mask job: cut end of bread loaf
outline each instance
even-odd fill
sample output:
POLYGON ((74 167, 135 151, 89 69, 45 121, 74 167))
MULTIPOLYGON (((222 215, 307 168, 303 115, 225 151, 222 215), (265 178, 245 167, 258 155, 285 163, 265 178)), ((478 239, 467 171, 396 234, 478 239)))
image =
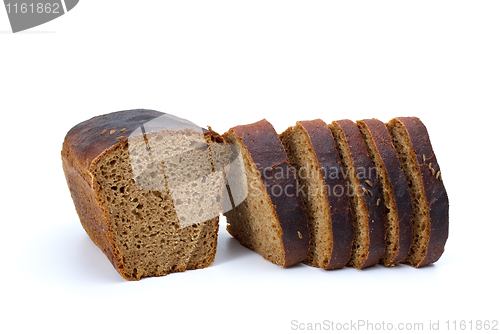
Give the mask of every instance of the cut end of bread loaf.
MULTIPOLYGON (((93 241, 103 250, 119 273, 127 280, 138 280, 144 277, 162 276, 170 273, 207 267, 214 261, 217 244, 218 220, 221 204, 222 190, 225 183, 225 175, 223 170, 216 172, 213 166, 210 144, 214 142, 215 132, 209 136, 204 133, 190 129, 174 130, 163 129, 124 138, 97 156, 86 170, 74 152, 77 137, 67 136, 63 150, 63 164, 70 189, 82 224, 93 241)), ((101 117, 110 122, 116 121, 112 113, 101 117)), ((223 155, 219 155, 219 160, 223 160, 223 155)), ((102 131, 103 136, 109 133, 102 131)))
POLYGON ((151 150, 159 152, 165 148, 188 147, 195 144, 204 145, 203 138, 194 133, 190 135, 179 135, 165 131, 148 135, 149 148, 138 146, 132 148, 135 138, 130 138, 131 143, 119 146, 112 153, 101 157, 95 167, 94 174, 99 194, 110 220, 110 231, 116 245, 124 276, 128 279, 138 279, 151 276, 159 276, 174 272, 206 267, 213 262, 216 248, 218 213, 214 211, 214 204, 220 201, 220 185, 222 179, 213 179, 212 168, 207 147, 196 150, 189 150, 155 161, 151 157, 151 150))

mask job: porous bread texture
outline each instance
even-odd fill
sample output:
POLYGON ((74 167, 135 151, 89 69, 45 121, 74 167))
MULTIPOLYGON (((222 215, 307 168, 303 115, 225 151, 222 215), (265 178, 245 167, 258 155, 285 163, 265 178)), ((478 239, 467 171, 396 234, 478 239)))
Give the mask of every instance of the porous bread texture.
POLYGON ((409 248, 409 238, 406 238, 407 234, 406 229, 410 220, 408 212, 398 212, 398 204, 403 210, 411 209, 405 201, 410 201, 408 190, 397 161, 396 153, 392 145, 392 142, 384 124, 377 120, 367 120, 357 121, 357 123, 371 158, 378 171, 378 175, 382 186, 383 202, 387 209, 385 224, 385 238, 386 242, 385 253, 380 261, 386 266, 394 266, 396 263, 401 262, 406 258, 409 248), (390 176, 385 164, 393 162, 392 157, 398 165, 395 169, 391 170, 392 175, 390 176), (375 139, 373 131, 379 131, 375 139), (380 149, 384 150, 384 157, 382 157, 380 149), (399 177, 403 178, 403 182, 395 183, 400 181, 399 177), (396 193, 400 196, 396 199, 396 193), (398 189, 394 189, 397 185, 398 189), (408 217, 404 216, 408 213, 408 217))
POLYGON ((165 129, 148 133, 146 138, 142 135, 122 139, 115 145, 104 151, 92 162, 87 170, 80 164, 65 141, 62 154, 63 166, 71 193, 82 224, 95 244, 103 250, 119 273, 127 280, 138 280, 144 277, 160 276, 189 269, 205 268, 213 262, 217 246, 218 218, 225 173, 215 173, 211 162, 210 149, 206 142, 212 143, 212 137, 189 129, 173 131, 165 129))
POLYGON ((297 177, 300 187, 308 222, 310 237, 309 249, 307 257, 304 263, 316 267, 320 267, 326 269, 330 261, 333 245, 333 236, 331 224, 330 208, 321 169, 315 155, 314 150, 304 127, 297 123, 296 126, 289 128, 280 135, 280 139, 286 152, 292 166, 295 168, 297 177))
POLYGON ((286 265, 285 252, 282 240, 283 234, 280 223, 271 200, 263 183, 259 172, 253 160, 251 155, 242 141, 234 132, 230 130, 222 136, 225 140, 241 152, 247 181, 248 193, 244 201, 235 208, 225 213, 227 220, 227 231, 243 245, 262 255, 266 259, 273 263, 283 267, 286 265))
MULTIPOLYGON (((216 249, 217 235, 213 228, 218 216, 218 205, 213 205, 221 202, 223 179, 223 175, 213 173, 208 148, 202 135, 195 131, 184 131, 165 131, 148 134, 149 149, 140 145, 128 151, 122 151, 117 155, 107 157, 96 169, 100 172, 96 176, 102 183, 105 196, 104 200, 114 214, 117 235, 116 242, 122 245, 123 262, 128 265, 126 272, 133 277, 157 276, 172 272, 205 267, 213 262, 216 249), (128 175, 127 164, 114 168, 114 161, 129 153, 131 165, 137 167, 133 175, 128 175), (151 151, 155 151, 158 155, 155 160, 151 160, 151 151), (172 151, 160 151, 170 147, 172 151)), ((129 148, 133 146, 134 139, 143 140, 137 137, 130 139, 129 148)))
POLYGON ((425 127, 418 118, 407 117, 393 119, 386 124, 393 141, 402 168, 407 180, 412 202, 412 239, 410 251, 405 261, 415 267, 419 267, 429 264, 438 260, 443 252, 448 233, 448 201, 442 180, 442 176, 425 127), (414 138, 410 135, 409 131, 414 132, 414 138), (416 127, 420 131, 416 135, 415 131, 416 127))

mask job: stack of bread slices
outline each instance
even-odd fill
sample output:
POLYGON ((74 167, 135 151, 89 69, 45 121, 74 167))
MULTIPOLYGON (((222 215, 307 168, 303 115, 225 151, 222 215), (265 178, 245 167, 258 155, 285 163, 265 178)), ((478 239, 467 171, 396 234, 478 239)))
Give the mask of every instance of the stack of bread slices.
POLYGON ((267 120, 232 128, 222 137, 243 156, 243 166, 247 179, 248 195, 242 203, 232 210, 225 213, 228 232, 243 245, 255 251, 271 262, 286 267, 302 262, 311 266, 327 269, 338 269, 347 265, 362 269, 380 263, 388 267, 402 262, 419 268, 437 261, 443 253, 448 234, 448 200, 439 167, 424 124, 417 117, 399 117, 385 124, 375 119, 357 121, 341 120, 328 124, 321 120, 300 121, 279 135, 267 120))

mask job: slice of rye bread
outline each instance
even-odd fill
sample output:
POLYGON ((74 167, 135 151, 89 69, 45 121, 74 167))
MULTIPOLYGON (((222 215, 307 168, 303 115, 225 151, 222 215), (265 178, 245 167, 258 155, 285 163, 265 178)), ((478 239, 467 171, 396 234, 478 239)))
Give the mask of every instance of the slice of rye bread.
POLYGON ((413 205, 412 222, 412 240, 409 253, 405 261, 415 267, 421 267, 437 261, 441 257, 448 236, 449 218, 449 204, 447 194, 442 179, 440 168, 433 150, 426 127, 417 117, 398 117, 386 124, 391 136, 408 184, 413 205))
POLYGON ((386 266, 393 266, 397 263, 402 262, 408 254, 410 248, 411 238, 411 216, 412 208, 410 195, 405 177, 399 163, 398 157, 392 143, 391 137, 384 123, 376 119, 365 119, 367 120, 356 121, 362 135, 373 163, 377 167, 382 189, 384 203, 387 209, 385 224, 386 237, 385 254, 380 261, 386 266))
POLYGON ((174 272, 207 267, 214 261, 217 243, 219 209, 226 176, 213 168, 217 164, 221 165, 225 158, 218 146, 224 139, 211 130, 193 130, 187 122, 170 115, 151 110, 128 110, 96 117, 75 126, 68 133, 64 141, 62 153, 63 167, 69 188, 81 222, 91 239, 106 255, 117 271, 127 280, 138 280, 143 277, 160 276, 174 272), (210 155, 213 148, 217 151, 217 155, 210 155), (162 129, 165 122, 171 127, 162 129))
POLYGON ((304 263, 325 269, 335 269, 344 267, 350 259, 353 236, 353 230, 349 199, 345 194, 347 187, 346 180, 342 177, 343 169, 333 136, 327 124, 321 120, 297 122, 295 126, 289 128, 279 136, 281 140, 291 164, 295 168, 301 191, 309 226, 311 237, 308 256, 304 263))
POLYGON ((233 127, 223 135, 224 139, 236 149, 240 150, 243 158, 248 188, 248 194, 245 200, 234 209, 224 213, 227 219, 227 231, 243 245, 262 255, 266 259, 284 268, 306 260, 310 238, 302 201, 294 171, 289 162, 284 149, 273 126, 265 119, 252 124, 233 127))
POLYGON ((349 263, 359 270, 377 264, 385 253, 385 207, 377 171, 370 158, 365 144, 358 128, 355 123, 349 120, 341 120, 330 123, 330 127, 343 163, 349 185, 349 193, 353 215, 354 231, 354 237, 351 258, 349 263))

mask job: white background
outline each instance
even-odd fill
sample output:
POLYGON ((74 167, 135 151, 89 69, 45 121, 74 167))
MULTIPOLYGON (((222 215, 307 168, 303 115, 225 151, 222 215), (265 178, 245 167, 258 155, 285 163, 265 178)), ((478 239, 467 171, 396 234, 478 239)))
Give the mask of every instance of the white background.
POLYGON ((100 1, 82 0, 72 11, 57 20, 21 33, 12 35, 5 10, 0 6, 0 50, 1 174, 1 297, 0 330, 5 333, 142 332, 293 333, 292 322, 357 321, 404 323, 439 321, 444 332, 447 320, 499 320, 498 234, 498 127, 500 104, 500 3, 496 1, 178 1, 100 1), (65 133, 74 125, 96 115, 131 108, 149 108, 171 113, 222 133, 230 127, 267 118, 280 133, 296 121, 319 118, 324 120, 376 118, 386 121, 397 116, 419 116, 427 126, 442 172, 450 203, 450 234, 444 255, 436 264, 419 270, 403 265, 391 269, 380 266, 361 271, 349 268, 329 272, 303 265, 284 270, 239 245, 225 230, 225 219, 221 219, 218 254, 211 268, 130 282, 123 280, 81 227, 63 175, 60 152, 65 133))

